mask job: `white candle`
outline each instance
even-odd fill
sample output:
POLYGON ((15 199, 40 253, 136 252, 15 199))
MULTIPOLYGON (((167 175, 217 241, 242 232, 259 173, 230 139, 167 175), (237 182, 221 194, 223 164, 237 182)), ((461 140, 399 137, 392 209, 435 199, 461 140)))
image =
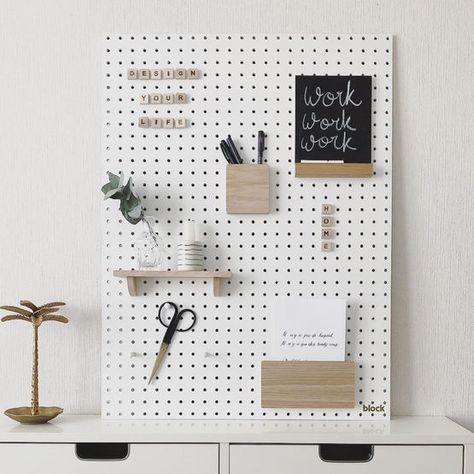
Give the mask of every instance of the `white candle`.
POLYGON ((191 220, 189 220, 184 223, 184 240, 187 242, 193 242, 196 240, 195 235, 195 222, 191 220))

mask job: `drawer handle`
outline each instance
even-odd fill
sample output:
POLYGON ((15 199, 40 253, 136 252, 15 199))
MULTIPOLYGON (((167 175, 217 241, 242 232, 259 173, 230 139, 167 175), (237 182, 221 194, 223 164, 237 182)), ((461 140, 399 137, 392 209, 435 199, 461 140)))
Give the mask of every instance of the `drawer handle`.
POLYGON ((361 444, 321 444, 319 447, 319 456, 322 461, 326 462, 343 463, 369 462, 373 457, 373 445, 361 444))
POLYGON ((129 445, 126 443, 77 443, 75 446, 75 450, 77 458, 87 461, 94 460, 125 460, 129 455, 129 445))

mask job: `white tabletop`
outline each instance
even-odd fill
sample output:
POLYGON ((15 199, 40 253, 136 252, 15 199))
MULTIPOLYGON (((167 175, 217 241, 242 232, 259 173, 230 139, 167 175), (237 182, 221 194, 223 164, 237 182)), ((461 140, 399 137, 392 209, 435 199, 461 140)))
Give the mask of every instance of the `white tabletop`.
POLYGON ((57 443, 94 442, 125 442, 148 443, 169 442, 279 443, 353 443, 376 444, 474 444, 474 434, 445 417, 404 416, 385 421, 261 421, 203 421, 199 420, 169 421, 137 421, 131 420, 115 421, 103 420, 97 415, 62 415, 48 424, 35 426, 21 425, 5 417, 0 418, 0 442, 34 442, 57 443))

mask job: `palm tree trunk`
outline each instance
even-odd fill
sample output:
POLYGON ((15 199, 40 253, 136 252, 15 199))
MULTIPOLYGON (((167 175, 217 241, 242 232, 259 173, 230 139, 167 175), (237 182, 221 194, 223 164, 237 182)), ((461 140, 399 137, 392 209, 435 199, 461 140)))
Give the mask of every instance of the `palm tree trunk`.
POLYGON ((32 378, 31 385, 32 383, 31 400, 31 415, 38 415, 39 400, 38 363, 38 326, 35 324, 33 324, 33 357, 32 378))

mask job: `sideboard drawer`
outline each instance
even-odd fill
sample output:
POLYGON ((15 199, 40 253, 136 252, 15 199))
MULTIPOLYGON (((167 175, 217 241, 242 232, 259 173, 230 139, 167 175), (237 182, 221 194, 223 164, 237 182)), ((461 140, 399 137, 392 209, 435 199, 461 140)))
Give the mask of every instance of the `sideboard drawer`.
POLYGON ((336 461, 328 462, 321 459, 318 445, 232 445, 230 449, 230 474, 247 474, 251 473, 268 474, 398 474, 462 474, 463 464, 463 446, 373 446, 373 453, 369 460, 365 462, 336 461))
POLYGON ((122 459, 100 459, 100 449, 91 449, 91 456, 95 459, 79 459, 76 454, 76 445, 72 444, 0 444, 0 455, 1 471, 10 474, 41 473, 39 472, 77 474, 129 474, 136 472, 165 472, 175 474, 188 474, 192 472, 198 474, 218 474, 218 444, 130 444, 128 454, 122 459))

